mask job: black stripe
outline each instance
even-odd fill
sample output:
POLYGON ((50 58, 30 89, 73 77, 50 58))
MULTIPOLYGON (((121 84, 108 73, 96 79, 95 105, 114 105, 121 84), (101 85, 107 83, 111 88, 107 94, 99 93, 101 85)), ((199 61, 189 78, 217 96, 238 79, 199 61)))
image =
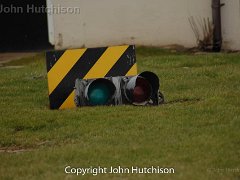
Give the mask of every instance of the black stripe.
POLYGON ((105 51, 106 51, 107 48, 90 48, 92 49, 87 49, 86 51, 81 58, 77 62, 64 78, 49 96, 50 102, 50 108, 53 109, 58 109, 64 102, 72 92, 74 89, 75 84, 75 80, 78 78, 83 78, 94 65, 105 51))
POLYGON ((125 52, 115 64, 110 70, 107 74, 106 77, 121 76, 125 76, 127 73, 132 67, 136 62, 135 47, 133 46, 129 46, 125 52))
POLYGON ((47 66, 47 72, 51 71, 50 70, 60 58, 64 53, 66 51, 49 51, 51 52, 47 52, 46 54, 46 58, 47 64, 46 62, 47 66))

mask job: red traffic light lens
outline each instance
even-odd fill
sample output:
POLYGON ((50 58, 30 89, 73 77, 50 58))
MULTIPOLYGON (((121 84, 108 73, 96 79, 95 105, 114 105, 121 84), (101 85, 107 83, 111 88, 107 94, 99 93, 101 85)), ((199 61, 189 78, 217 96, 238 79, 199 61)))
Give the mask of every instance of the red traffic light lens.
POLYGON ((151 95, 151 86, 149 82, 145 79, 141 77, 138 77, 136 81, 136 85, 133 90, 133 103, 140 104, 145 102, 148 101, 151 95))

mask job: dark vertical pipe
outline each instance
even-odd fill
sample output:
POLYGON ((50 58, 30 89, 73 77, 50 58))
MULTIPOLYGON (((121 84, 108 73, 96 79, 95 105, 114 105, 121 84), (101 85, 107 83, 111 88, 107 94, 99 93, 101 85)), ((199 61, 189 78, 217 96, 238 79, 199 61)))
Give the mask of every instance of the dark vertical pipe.
POLYGON ((222 38, 221 21, 221 6, 222 6, 220 2, 220 0, 212 0, 212 15, 214 28, 213 31, 213 51, 215 52, 219 52, 221 50, 222 42, 222 38))

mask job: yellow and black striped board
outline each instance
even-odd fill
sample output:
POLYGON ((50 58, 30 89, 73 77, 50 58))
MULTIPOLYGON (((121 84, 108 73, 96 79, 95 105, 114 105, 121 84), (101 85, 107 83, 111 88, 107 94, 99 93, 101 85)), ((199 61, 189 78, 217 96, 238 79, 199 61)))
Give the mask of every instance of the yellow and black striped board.
POLYGON ((132 76, 137 75, 137 69, 135 51, 135 46, 131 45, 129 46, 118 46, 98 48, 94 48, 76 49, 61 51, 52 51, 46 53, 48 85, 49 91, 50 109, 62 109, 71 108, 75 107, 74 100, 74 87, 76 78, 86 79, 90 79, 107 77, 116 76, 132 76))

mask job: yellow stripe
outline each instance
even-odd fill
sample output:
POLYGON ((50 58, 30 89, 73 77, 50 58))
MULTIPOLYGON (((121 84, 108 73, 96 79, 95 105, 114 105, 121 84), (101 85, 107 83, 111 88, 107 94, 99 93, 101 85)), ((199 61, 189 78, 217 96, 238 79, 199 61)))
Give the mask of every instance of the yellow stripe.
POLYGON ((75 97, 74 91, 73 91, 64 102, 60 107, 59 109, 64 109, 77 107, 76 106, 74 102, 74 95, 75 97))
POLYGON ((135 63, 131 68, 126 75, 127 76, 133 76, 137 75, 137 64, 135 63))
POLYGON ((71 69, 74 65, 80 58, 84 53, 87 50, 85 49, 76 49, 74 50, 69 50, 65 51, 65 52, 57 62, 48 73, 48 78, 49 96, 53 91, 63 79, 71 69))
POLYGON ((122 56, 129 46, 116 46, 114 47, 109 47, 103 54, 100 58, 90 70, 86 75, 84 78, 84 79, 88 79, 99 78, 105 77, 105 76, 119 59, 122 56))

